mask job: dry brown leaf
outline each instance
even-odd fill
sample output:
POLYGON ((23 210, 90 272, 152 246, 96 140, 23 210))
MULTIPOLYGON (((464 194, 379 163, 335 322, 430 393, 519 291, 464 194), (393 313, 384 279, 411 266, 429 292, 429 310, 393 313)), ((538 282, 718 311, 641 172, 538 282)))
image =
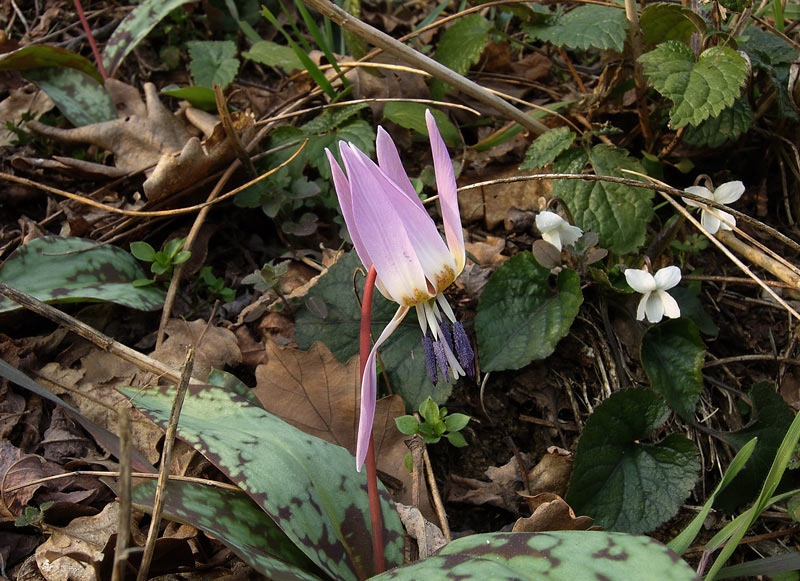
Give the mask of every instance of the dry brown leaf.
MULTIPOLYGON (((114 167, 69 158, 55 157, 63 165, 110 177, 119 177, 144 170, 147 178, 142 188, 149 201, 155 201, 197 182, 234 158, 234 150, 226 140, 211 137, 205 144, 190 133, 184 123, 160 102, 156 86, 149 82, 144 85, 146 105, 136 89, 120 81, 108 79, 105 86, 120 114, 118 119, 71 129, 54 128, 35 121, 28 122, 28 126, 41 133, 62 141, 93 144, 114 154, 114 167)), ((241 140, 246 143, 253 133, 253 118, 247 114, 237 118, 241 140)))
MULTIPOLYGON (((521 210, 539 210, 539 198, 551 199, 552 195, 552 182, 531 180, 511 183, 502 183, 463 191, 459 195, 459 203, 461 210, 461 214, 465 221, 484 220, 486 228, 491 230, 504 222, 509 211, 512 207, 521 210)), ((481 173, 480 178, 464 181, 461 185, 520 175, 519 168, 515 165, 491 174, 481 173)))
POLYGON ((208 326, 206 322, 200 319, 189 322, 179 319, 172 319, 167 323, 166 330, 167 338, 162 345, 151 354, 152 357, 171 367, 178 369, 182 368, 186 357, 186 350, 190 345, 195 347, 195 357, 193 371, 193 376, 203 381, 207 378, 212 369, 222 369, 227 366, 239 364, 242 358, 237 339, 233 332, 227 329, 212 325, 208 326))
POLYGON ((508 260, 508 256, 503 255, 502 252, 505 248, 505 239, 493 236, 487 236, 485 241, 471 242, 466 242, 465 247, 467 254, 470 255, 470 260, 474 259, 479 266, 494 267, 498 267, 508 260))
POLYGON ((94 447, 93 441, 85 436, 81 430, 76 426, 74 421, 65 414, 63 407, 57 406, 53 411, 49 427, 44 433, 41 444, 44 449, 43 455, 48 460, 61 464, 70 458, 84 458, 94 447))
MULTIPOLYGON (((516 457, 512 457, 504 466, 487 468, 486 473, 491 481, 487 482, 475 479, 452 475, 450 477, 452 484, 448 496, 448 501, 455 502, 462 502, 477 505, 490 504, 517 513, 519 512, 519 497, 517 490, 522 486, 522 480, 516 457)), ((526 464, 529 460, 527 454, 521 454, 523 460, 526 464)))
POLYGON ((439 527, 427 520, 417 508, 398 503, 395 506, 402 522, 409 536, 417 541, 419 555, 419 559, 424 559, 433 554, 447 544, 447 540, 439 527))
MULTIPOLYGON (((532 513, 530 517, 521 518, 517 520, 513 527, 512 532, 535 532, 569 530, 585 530, 592 524, 593 519, 587 516, 576 517, 572 509, 559 495, 551 493, 542 493, 532 496, 525 496, 532 508, 532 513)), ((601 527, 592 527, 593 530, 599 530, 601 527)))
POLYGON ((0 521, 14 521, 40 489, 58 490, 70 483, 68 478, 61 481, 50 481, 29 486, 13 491, 7 491, 17 486, 45 477, 61 474, 65 472, 62 468, 50 462, 39 456, 24 453, 7 440, 0 440, 0 479, 4 492, 0 497, 0 521))
POLYGON ((529 494, 534 495, 545 492, 558 494, 562 496, 566 494, 569 481, 572 472, 574 459, 572 453, 561 448, 551 446, 536 466, 528 473, 529 494))
MULTIPOLYGON (((253 392, 267 410, 305 432, 348 449, 352 454, 355 450, 359 404, 359 363, 357 355, 344 364, 340 363, 323 343, 317 342, 307 351, 280 347, 270 340, 267 344, 267 363, 257 367, 255 372, 257 384, 253 392)), ((377 468, 401 481, 405 487, 398 501, 410 503, 411 476, 405 467, 404 458, 408 451, 403 436, 396 427, 394 418, 404 414, 405 410, 401 397, 394 395, 383 398, 377 402, 373 430, 377 468)), ((421 510, 428 515, 430 508, 426 494, 423 489, 421 510)))
POLYGON ((33 118, 37 119, 44 113, 52 109, 55 103, 44 92, 31 83, 18 89, 11 91, 8 97, 0 102, 0 118, 3 122, 0 128, 0 147, 10 146, 17 138, 17 134, 6 128, 6 123, 10 122, 16 125, 21 123, 24 114, 30 114, 33 118))

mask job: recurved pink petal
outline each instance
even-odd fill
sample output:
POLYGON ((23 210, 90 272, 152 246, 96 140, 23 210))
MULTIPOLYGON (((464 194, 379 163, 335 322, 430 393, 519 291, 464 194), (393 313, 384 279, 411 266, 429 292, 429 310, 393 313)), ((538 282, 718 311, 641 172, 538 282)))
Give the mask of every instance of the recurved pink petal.
MULTIPOLYGON (((330 164, 335 188, 347 229, 356 251, 367 271, 372 264, 372 261, 366 248, 359 235, 354 219, 352 207, 352 196, 349 182, 343 172, 332 153, 326 148, 325 150, 330 164)), ((341 141, 339 145, 344 160, 345 141, 341 141)))
POLYGON ((376 148, 379 167, 386 175, 391 180, 405 193, 407 197, 422 209, 424 210, 423 205, 414 189, 402 164, 396 147, 390 135, 379 125, 377 133, 376 148))
POLYGON ((460 274, 465 264, 465 249, 458 202, 457 189, 451 158, 430 110, 426 110, 426 121, 432 152, 438 192, 447 244, 456 264, 456 275, 460 274))
POLYGON ((656 287, 661 290, 666 290, 674 287, 681 281, 681 270, 676 266, 668 266, 658 270, 654 277, 656 287))
POLYGON ((729 204, 738 200, 745 191, 745 187, 742 181, 735 181, 731 182, 727 182, 722 184, 715 190, 713 198, 716 201, 723 204, 729 204))
POLYGON ((359 472, 365 460, 369 444, 369 440, 373 425, 376 402, 377 383, 376 368, 376 361, 377 351, 380 346, 394 331, 409 311, 409 307, 401 306, 376 341, 367 359, 361 386, 361 400, 356 452, 356 468, 359 472))

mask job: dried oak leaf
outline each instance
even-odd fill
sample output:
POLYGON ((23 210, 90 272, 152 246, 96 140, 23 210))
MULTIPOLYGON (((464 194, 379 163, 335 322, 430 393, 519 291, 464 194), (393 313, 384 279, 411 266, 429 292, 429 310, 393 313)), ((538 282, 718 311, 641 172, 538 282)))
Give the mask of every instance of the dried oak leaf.
POLYGON ((192 376, 205 382, 212 369, 222 369, 229 365, 239 364, 242 360, 242 354, 236 337, 232 331, 224 328, 207 324, 202 318, 188 323, 181 319, 171 319, 166 326, 167 340, 151 354, 152 358, 156 359, 169 366, 179 369, 183 366, 186 356, 186 350, 191 344, 195 349, 195 357, 192 376))
MULTIPOLYGON (((520 518, 515 522, 512 532, 536 532, 566 530, 585 530, 592 524, 593 519, 587 516, 577 517, 572 509, 559 495, 552 493, 542 493, 532 496, 523 495, 528 501, 533 511, 530 517, 520 518)), ((601 527, 591 527, 591 530, 601 530, 601 527)))
POLYGON ((419 555, 419 559, 424 559, 433 554, 448 543, 439 527, 427 520, 416 507, 412 507, 397 503, 396 508, 403 524, 410 537, 417 541, 419 555))
MULTIPOLYGON (((462 477, 457 475, 450 475, 451 485, 447 500, 451 502, 462 502, 477 505, 490 504, 517 513, 519 512, 519 497, 517 490, 522 486, 522 479, 516 458, 512 457, 505 465, 498 467, 490 467, 485 471, 491 481, 487 482, 471 478, 462 477)), ((521 454, 523 461, 527 464, 529 460, 526 454, 521 454)))
MULTIPOLYGON (((118 110, 118 119, 71 129, 56 128, 31 120, 28 127, 52 138, 67 142, 88 143, 113 153, 115 166, 110 166, 63 157, 54 158, 65 166, 110 177, 119 177, 142 171, 148 176, 142 188, 149 201, 155 201, 197 182, 234 158, 235 154, 227 139, 223 139, 217 130, 204 143, 190 133, 183 121, 164 106, 159 99, 156 87, 151 83, 144 83, 146 105, 134 87, 113 79, 107 79, 106 88, 118 110)), ((241 141, 247 142, 254 132, 252 115, 241 115, 236 120, 241 141)))
POLYGON ((40 490, 49 490, 56 491, 72 483, 69 479, 50 481, 31 485, 12 491, 14 487, 46 477, 65 473, 63 469, 39 456, 24 453, 7 440, 0 440, 0 482, 2 482, 4 493, 0 498, 0 521, 14 521, 40 490))

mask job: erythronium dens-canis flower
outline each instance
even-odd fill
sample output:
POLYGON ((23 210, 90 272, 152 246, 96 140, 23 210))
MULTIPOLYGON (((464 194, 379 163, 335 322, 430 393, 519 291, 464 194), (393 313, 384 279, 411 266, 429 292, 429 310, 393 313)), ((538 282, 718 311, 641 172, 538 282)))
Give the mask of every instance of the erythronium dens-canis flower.
POLYGON ((442 293, 461 273, 465 264, 465 249, 457 198, 457 189, 451 159, 431 113, 427 110, 426 119, 443 222, 446 244, 416 193, 402 165, 396 146, 383 127, 378 127, 376 145, 378 164, 372 161, 352 143, 340 142, 339 149, 344 166, 343 171, 330 151, 326 149, 341 210, 356 252, 366 268, 374 267, 377 273, 376 286, 386 298, 400 305, 396 313, 376 341, 369 354, 361 386, 361 404, 356 456, 356 464, 359 471, 366 457, 374 416, 377 389, 376 352, 398 326, 411 308, 415 308, 423 335, 422 340, 428 374, 435 384, 440 372, 446 381, 466 375, 474 375, 474 354, 465 331, 442 293))

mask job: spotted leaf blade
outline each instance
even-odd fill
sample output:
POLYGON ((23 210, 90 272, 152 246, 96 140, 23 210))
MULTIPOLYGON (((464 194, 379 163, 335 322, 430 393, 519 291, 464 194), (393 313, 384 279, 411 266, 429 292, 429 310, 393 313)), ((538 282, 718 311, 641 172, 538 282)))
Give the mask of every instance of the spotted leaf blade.
POLYGON ((686 581, 696 579, 694 571, 667 547, 649 537, 597 531, 558 531, 543 533, 493 533, 472 535, 452 541, 436 555, 405 567, 395 569, 375 577, 370 581, 414 581, 422 579, 497 580, 532 580, 573 581, 577 579, 636 579, 640 581, 686 581))
MULTIPOLYGON (((319 575, 308 572, 318 570, 308 557, 294 544, 262 509, 243 492, 222 489, 190 482, 169 481, 165 488, 164 516, 171 520, 187 523, 214 536, 260 573, 275 581, 290 580, 314 581, 320 579, 319 575)), ((133 503, 144 506, 148 513, 152 509, 156 483, 152 481, 136 487, 132 492, 133 503)))
MULTIPOLYGON (((312 561, 332 578, 346 580, 364 579, 373 572, 370 525, 365 472, 356 473, 354 458, 344 449, 304 433, 242 398, 216 386, 191 385, 185 399, 178 427, 178 435, 198 450, 250 496, 312 561)), ((166 427, 174 395, 174 387, 160 386, 145 390, 121 388, 135 406, 161 427, 166 427)), ((381 493, 386 564, 391 567, 402 563, 402 526, 386 491, 381 486, 381 493)))

